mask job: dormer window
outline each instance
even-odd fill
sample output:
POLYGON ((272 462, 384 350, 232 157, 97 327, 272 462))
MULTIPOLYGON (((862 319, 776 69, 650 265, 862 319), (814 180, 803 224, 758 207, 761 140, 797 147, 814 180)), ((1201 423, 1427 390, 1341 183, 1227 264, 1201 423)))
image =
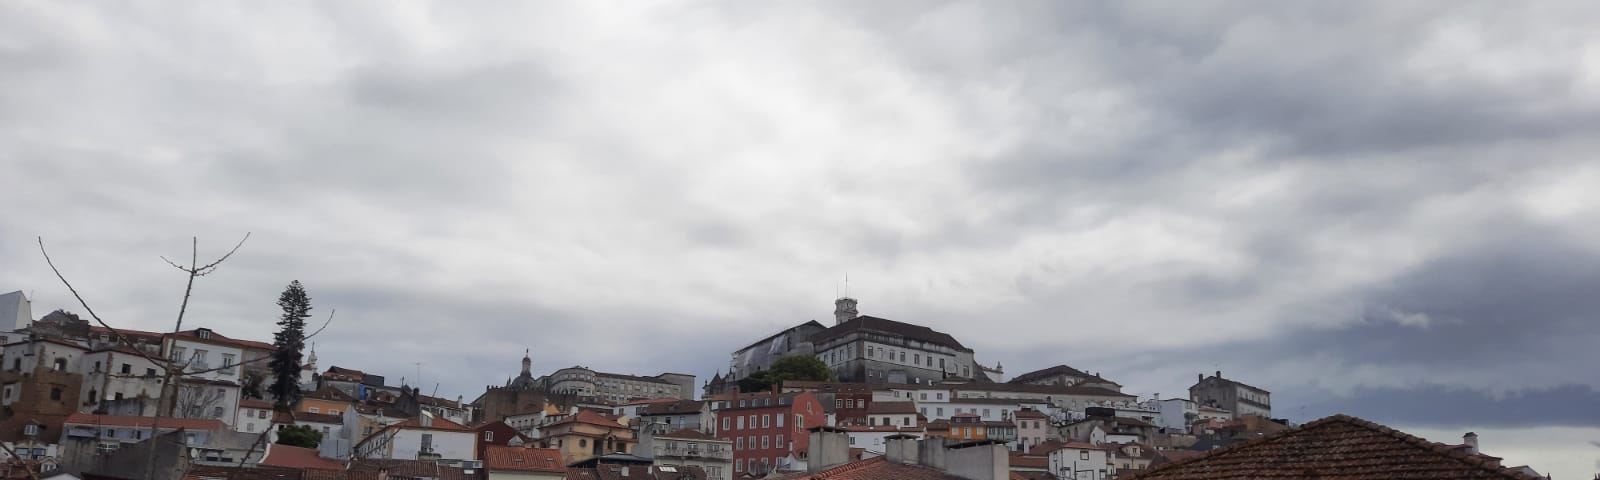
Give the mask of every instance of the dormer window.
POLYGON ((197 337, 201 339, 210 339, 212 334, 211 330, 204 328, 200 328, 195 331, 197 337))

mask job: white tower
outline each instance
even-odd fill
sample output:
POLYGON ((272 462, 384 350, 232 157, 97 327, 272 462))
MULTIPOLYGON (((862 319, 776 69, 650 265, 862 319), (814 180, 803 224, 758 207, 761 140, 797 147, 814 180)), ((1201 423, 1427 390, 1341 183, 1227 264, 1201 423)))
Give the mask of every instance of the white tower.
POLYGON ((849 297, 842 297, 835 300, 836 309, 834 313, 836 318, 836 325, 858 317, 857 304, 857 300, 849 297))
POLYGON ((28 327, 33 321, 30 301, 21 290, 0 295, 0 328, 7 326, 13 326, 12 330, 18 330, 28 327))

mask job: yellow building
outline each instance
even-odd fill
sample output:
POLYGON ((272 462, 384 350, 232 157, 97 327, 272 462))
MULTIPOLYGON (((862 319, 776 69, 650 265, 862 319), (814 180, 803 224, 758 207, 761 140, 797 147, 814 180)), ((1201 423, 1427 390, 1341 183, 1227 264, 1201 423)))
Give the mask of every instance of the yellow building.
POLYGON ((580 410, 575 414, 552 424, 540 427, 541 437, 545 448, 553 448, 560 451, 564 462, 569 463, 601 455, 616 453, 632 453, 632 449, 636 442, 632 431, 621 419, 587 410, 580 410))

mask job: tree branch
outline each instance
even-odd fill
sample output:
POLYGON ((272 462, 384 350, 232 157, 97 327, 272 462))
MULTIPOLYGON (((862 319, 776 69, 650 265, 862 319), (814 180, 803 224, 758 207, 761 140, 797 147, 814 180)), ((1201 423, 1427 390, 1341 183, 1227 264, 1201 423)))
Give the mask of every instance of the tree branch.
POLYGON ((41 237, 36 237, 42 254, 50 268, 96 322, 113 333, 115 339, 129 347, 146 360, 155 363, 165 363, 156 360, 145 353, 126 335, 119 330, 109 325, 99 316, 53 263, 53 261, 48 254, 41 237))

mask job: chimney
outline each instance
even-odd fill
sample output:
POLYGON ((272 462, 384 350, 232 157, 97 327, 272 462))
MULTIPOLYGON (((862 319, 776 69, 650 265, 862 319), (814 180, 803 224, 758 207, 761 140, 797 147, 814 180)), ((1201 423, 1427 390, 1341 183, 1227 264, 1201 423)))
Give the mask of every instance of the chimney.
POLYGON ((811 428, 809 436, 807 471, 813 473, 829 468, 847 463, 849 459, 849 436, 844 430, 833 427, 823 426, 811 428))
POLYGON ((885 437, 885 455, 890 462, 912 465, 918 464, 919 458, 918 452, 919 448, 916 437, 904 434, 896 434, 885 437))
POLYGON ((1197 383, 1200 382, 1202 382, 1204 378, 1203 373, 1199 374, 1197 374, 1197 383))
POLYGON ((946 461, 948 468, 946 472, 950 475, 972 480, 1007 480, 1009 476, 1009 453, 1003 441, 976 441, 947 446, 946 461))
POLYGON ((1221 373, 1218 369, 1215 373, 1216 378, 1221 379, 1222 379, 1221 373))
POLYGON ((1479 450, 1478 437, 1476 433, 1472 432, 1469 432, 1463 435, 1463 443, 1468 446, 1468 454, 1478 454, 1479 450))

